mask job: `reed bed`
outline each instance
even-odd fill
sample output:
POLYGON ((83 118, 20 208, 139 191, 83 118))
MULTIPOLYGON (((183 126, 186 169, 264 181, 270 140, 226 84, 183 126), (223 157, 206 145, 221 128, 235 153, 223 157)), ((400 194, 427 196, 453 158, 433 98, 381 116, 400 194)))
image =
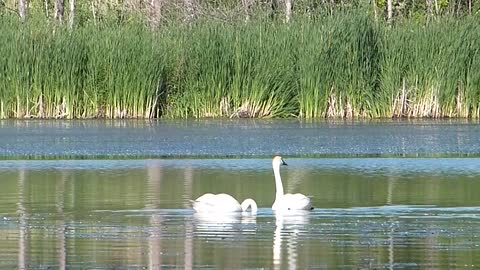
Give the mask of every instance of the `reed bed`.
POLYGON ((0 101, 0 118, 163 118, 246 117, 265 118, 288 117, 315 118, 440 117, 480 117, 480 28, 475 17, 456 19, 442 18, 423 26, 409 21, 392 26, 377 22, 367 12, 347 11, 341 14, 316 18, 299 17, 291 24, 269 21, 228 24, 210 21, 199 22, 193 25, 168 25, 154 32, 140 23, 117 25, 85 25, 73 31, 41 20, 31 20, 26 24, 21 24, 14 18, 2 16, 0 28, 0 101))
POLYGON ((480 40, 478 23, 471 19, 463 21, 456 21, 445 19, 431 24, 427 27, 421 27, 411 24, 404 25, 400 28, 390 29, 386 28, 382 43, 384 55, 380 65, 382 69, 380 82, 381 104, 387 105, 380 108, 378 115, 437 118, 442 117, 479 117, 478 109, 480 89, 478 70, 480 51, 478 47, 480 40))

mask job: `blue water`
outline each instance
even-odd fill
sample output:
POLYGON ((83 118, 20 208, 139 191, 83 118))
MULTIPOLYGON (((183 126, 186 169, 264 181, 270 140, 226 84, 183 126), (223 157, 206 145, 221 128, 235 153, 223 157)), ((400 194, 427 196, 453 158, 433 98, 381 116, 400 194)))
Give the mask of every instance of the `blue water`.
POLYGON ((163 121, 64 121, 42 120, 0 121, 0 236, 0 269, 425 269, 477 269, 480 265, 480 151, 479 124, 471 121, 429 120, 408 121, 404 120, 347 121, 241 120, 163 121), (256 200, 260 208, 257 215, 199 215, 192 210, 190 201, 207 192, 230 194, 239 200, 250 197, 256 200), (300 192, 312 197, 315 207, 313 211, 283 215, 271 211, 275 190, 270 158, 280 153, 288 164, 281 171, 286 192, 300 192))
POLYGON ((97 120, 74 121, 62 120, 27 120, 22 121, 6 120, 0 121, 0 158, 35 158, 39 159, 46 158, 123 158, 196 157, 268 157, 277 154, 300 157, 355 157, 378 156, 382 157, 397 156, 424 157, 437 156, 480 156, 480 125, 476 122, 464 120, 409 120, 337 121, 265 120, 234 119, 236 120, 192 120, 178 121, 160 120, 156 121, 132 120, 117 121, 97 120))

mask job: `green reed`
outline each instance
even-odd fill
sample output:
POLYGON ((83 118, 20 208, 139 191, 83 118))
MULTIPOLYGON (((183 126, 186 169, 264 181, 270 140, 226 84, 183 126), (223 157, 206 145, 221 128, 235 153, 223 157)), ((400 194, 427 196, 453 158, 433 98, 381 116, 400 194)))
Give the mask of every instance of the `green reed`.
POLYGON ((375 21, 373 16, 360 10, 311 19, 299 17, 291 24, 274 21, 260 21, 228 24, 210 21, 201 21, 192 25, 167 25, 154 32, 140 23, 117 25, 85 25, 74 30, 43 20, 31 20, 25 25, 20 24, 16 18, 2 17, 0 27, 0 99, 0 118, 118 118, 259 117, 345 118, 368 117, 480 117, 480 28, 475 17, 459 19, 440 18, 425 25, 407 21, 391 26, 375 21))
POLYGON ((120 29, 100 29, 90 26, 72 32, 64 27, 39 24, 18 25, 12 30, 5 27, 0 31, 6 44, 0 48, 0 53, 6 56, 3 63, 2 77, 1 118, 15 117, 64 118, 89 118, 96 117, 119 118, 131 117, 140 118, 156 117, 160 115, 162 90, 161 86, 165 83, 166 54, 160 38, 144 27, 127 27, 120 29))
POLYGON ((300 104, 300 116, 308 118, 313 117, 349 117, 370 116, 377 82, 380 52, 378 46, 378 29, 368 16, 355 14, 344 14, 343 17, 328 17, 320 20, 313 24, 307 22, 305 27, 299 28, 301 45, 306 50, 299 54, 299 70, 300 87, 298 96, 300 104))
POLYGON ((123 118, 127 117, 146 118, 158 115, 159 99, 161 88, 164 78, 164 69, 166 62, 161 39, 151 34, 144 28, 131 27, 116 31, 109 29, 97 32, 95 38, 89 40, 88 46, 90 50, 87 71, 88 82, 85 88, 89 97, 94 97, 94 113, 98 116, 110 118, 123 118))
POLYGON ((294 62, 290 59, 288 50, 293 47, 289 42, 287 33, 278 34, 279 29, 263 25, 241 25, 233 26, 211 23, 207 23, 191 29, 184 29, 185 33, 181 35, 180 41, 176 43, 180 50, 177 60, 175 87, 171 92, 170 98, 167 102, 168 109, 166 115, 172 117, 284 117, 292 115, 294 111, 292 100, 294 93, 294 62))
POLYGON ((471 68, 477 68, 480 50, 476 46, 480 41, 478 33, 480 28, 474 19, 466 19, 460 22, 446 19, 445 20, 435 21, 426 26, 407 24, 390 29, 385 29, 382 44, 383 57, 381 62, 380 95, 379 100, 381 105, 377 115, 419 117, 479 117, 478 106, 480 86, 477 73, 471 68))

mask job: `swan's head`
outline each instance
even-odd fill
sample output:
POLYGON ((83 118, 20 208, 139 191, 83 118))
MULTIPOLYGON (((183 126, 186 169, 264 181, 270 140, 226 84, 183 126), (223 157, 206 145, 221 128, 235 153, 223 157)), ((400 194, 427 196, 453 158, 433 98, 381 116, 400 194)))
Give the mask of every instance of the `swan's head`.
POLYGON ((280 167, 282 165, 287 165, 281 156, 275 156, 272 161, 273 168, 274 167, 280 167))
POLYGON ((258 207, 256 203, 253 199, 247 198, 249 199, 246 199, 242 202, 241 207, 243 212, 247 212, 250 208, 250 210, 252 214, 256 214, 258 207))

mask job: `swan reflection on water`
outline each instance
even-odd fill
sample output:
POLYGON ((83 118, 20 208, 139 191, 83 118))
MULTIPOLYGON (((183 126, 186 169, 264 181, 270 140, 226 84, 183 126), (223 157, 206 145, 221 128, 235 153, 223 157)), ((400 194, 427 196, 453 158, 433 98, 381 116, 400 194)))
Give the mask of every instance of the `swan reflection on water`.
POLYGON ((273 263, 274 269, 286 269, 281 265, 286 265, 288 269, 297 269, 297 265, 298 249, 297 251, 299 233, 300 235, 310 223, 310 211, 304 210, 299 210, 295 211, 281 211, 275 213, 275 227, 273 243, 273 263), (283 263, 284 259, 282 258, 284 241, 286 243, 287 255, 285 264, 283 263))
POLYGON ((203 213, 195 212, 193 216, 194 217, 193 221, 195 225, 196 231, 199 235, 203 235, 209 238, 220 238, 218 239, 233 238, 244 233, 256 233, 256 215, 248 212, 217 213, 203 213))
POLYGON ((195 223, 199 226, 208 227, 216 227, 220 226, 225 227, 230 227, 236 224, 256 224, 256 215, 254 214, 242 212, 226 213, 200 213, 196 212, 194 215, 194 219, 195 223))

